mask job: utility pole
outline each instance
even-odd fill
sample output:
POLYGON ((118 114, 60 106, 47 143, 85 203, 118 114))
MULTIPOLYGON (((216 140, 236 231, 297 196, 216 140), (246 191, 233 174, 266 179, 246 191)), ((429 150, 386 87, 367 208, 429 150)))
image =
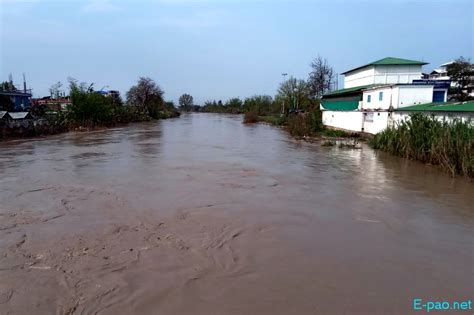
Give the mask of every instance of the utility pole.
POLYGON ((12 74, 10 72, 9 77, 9 91, 14 91, 13 78, 12 74))
POLYGON ((25 73, 23 73, 23 87, 24 93, 27 93, 27 87, 26 82, 25 73))
MULTIPOLYGON (((283 98, 282 102, 282 106, 281 113, 283 116, 285 113, 285 99, 283 98)), ((284 81, 283 82, 287 81, 286 80, 286 76, 289 74, 287 73, 282 73, 283 79, 284 81)))

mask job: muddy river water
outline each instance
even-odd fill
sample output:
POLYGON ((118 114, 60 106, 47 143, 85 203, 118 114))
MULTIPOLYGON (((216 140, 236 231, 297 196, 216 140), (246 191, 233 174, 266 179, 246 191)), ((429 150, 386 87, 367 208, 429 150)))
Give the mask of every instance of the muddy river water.
POLYGON ((375 152, 365 146, 358 150, 332 148, 295 140, 282 130, 262 124, 243 125, 241 116, 210 114, 185 114, 181 118, 84 133, 71 133, 38 139, 0 143, 0 314, 410 314, 414 299, 452 301, 474 299, 474 184, 463 178, 452 178, 435 168, 375 152))

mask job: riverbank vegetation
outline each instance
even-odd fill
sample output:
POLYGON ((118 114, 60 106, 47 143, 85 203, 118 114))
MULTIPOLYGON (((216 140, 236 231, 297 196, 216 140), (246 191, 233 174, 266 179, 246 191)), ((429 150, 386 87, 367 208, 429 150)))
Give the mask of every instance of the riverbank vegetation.
POLYGON ((455 121, 450 123, 446 122, 441 122, 431 117, 418 113, 411 116, 409 120, 402 122, 396 127, 389 128, 378 134, 372 139, 370 143, 372 147, 399 156, 435 165, 439 165, 453 175, 465 175, 470 177, 474 177, 474 126, 468 122, 455 121))
POLYGON ((236 98, 232 98, 224 102, 213 100, 205 102, 204 106, 195 109, 196 111, 205 112, 237 114, 244 114, 244 123, 250 123, 263 122, 278 126, 282 126, 288 130, 291 134, 297 137, 311 137, 320 136, 327 132, 329 138, 332 131, 325 129, 322 123, 322 115, 320 109, 320 98, 326 92, 335 87, 333 70, 326 60, 321 57, 317 57, 311 64, 311 71, 308 75, 308 80, 298 79, 291 76, 287 79, 284 73, 285 80, 281 82, 274 97, 267 95, 257 95, 243 99, 236 98))
MULTIPOLYGON (((45 105, 32 105, 30 112, 33 118, 24 119, 20 121, 3 122, 0 126, 0 139, 28 137, 65 132, 71 130, 85 130, 108 127, 127 123, 170 118, 179 116, 179 113, 172 102, 165 102, 163 97, 164 92, 155 81, 149 78, 140 77, 136 85, 132 86, 126 94, 126 101, 124 102, 118 93, 103 93, 103 91, 94 91, 94 84, 80 83, 76 79, 69 78, 69 92, 70 104, 60 110, 51 110, 45 105)), ((53 96, 60 85, 58 82, 51 90, 53 96)))

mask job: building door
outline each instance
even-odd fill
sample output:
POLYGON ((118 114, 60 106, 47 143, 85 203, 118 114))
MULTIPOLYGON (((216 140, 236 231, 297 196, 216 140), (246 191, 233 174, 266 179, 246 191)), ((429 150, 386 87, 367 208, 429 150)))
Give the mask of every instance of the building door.
POLYGON ((433 102, 435 103, 444 102, 445 100, 445 91, 443 90, 441 91, 434 91, 433 94, 433 102))

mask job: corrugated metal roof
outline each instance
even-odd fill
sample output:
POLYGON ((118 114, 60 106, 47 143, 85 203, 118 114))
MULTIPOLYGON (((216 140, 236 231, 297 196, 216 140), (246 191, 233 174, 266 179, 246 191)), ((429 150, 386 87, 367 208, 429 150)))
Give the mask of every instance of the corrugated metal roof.
POLYGON ((369 66, 382 65, 424 65, 429 64, 425 62, 412 60, 393 57, 387 57, 382 59, 369 63, 365 65, 354 68, 343 73, 341 74, 343 75, 369 66))
POLYGON ((321 105, 324 109, 328 110, 337 111, 352 111, 358 109, 358 107, 360 99, 359 97, 352 97, 354 98, 350 98, 328 99, 324 99, 321 101, 321 105))
POLYGON ((0 119, 1 119, 9 112, 6 111, 0 111, 0 119))
POLYGON ((31 118, 27 116, 31 116, 29 112, 9 112, 9 114, 12 118, 13 119, 22 119, 31 118))
POLYGON ((430 111, 453 112, 474 112, 474 101, 469 101, 467 102, 460 102, 434 103, 422 104, 399 108, 394 111, 430 111))
POLYGON ((26 93, 19 91, 0 91, 0 95, 13 96, 31 97, 32 95, 33 94, 27 93, 26 93))

